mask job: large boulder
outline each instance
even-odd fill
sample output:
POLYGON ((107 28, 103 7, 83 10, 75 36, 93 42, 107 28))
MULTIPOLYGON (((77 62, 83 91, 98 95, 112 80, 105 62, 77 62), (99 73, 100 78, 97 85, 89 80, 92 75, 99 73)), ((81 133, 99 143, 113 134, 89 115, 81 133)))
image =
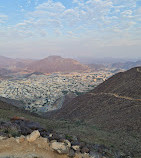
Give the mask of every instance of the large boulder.
POLYGON ((29 135, 26 137, 26 138, 28 142, 32 142, 35 141, 39 136, 40 138, 40 134, 38 130, 34 131, 29 135))

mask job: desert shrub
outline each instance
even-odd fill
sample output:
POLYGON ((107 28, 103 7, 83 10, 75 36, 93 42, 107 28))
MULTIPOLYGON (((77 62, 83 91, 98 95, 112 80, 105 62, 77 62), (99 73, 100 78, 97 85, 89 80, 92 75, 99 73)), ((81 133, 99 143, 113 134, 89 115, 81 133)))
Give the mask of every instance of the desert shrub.
POLYGON ((2 125, 0 127, 0 132, 3 136, 4 135, 15 137, 20 135, 20 129, 19 131, 18 127, 15 126, 7 123, 8 124, 2 125))

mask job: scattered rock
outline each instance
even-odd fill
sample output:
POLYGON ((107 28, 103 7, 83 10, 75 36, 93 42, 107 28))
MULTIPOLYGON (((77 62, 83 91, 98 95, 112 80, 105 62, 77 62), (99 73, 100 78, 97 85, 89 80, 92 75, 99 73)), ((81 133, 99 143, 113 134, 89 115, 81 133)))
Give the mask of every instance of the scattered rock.
POLYGON ((49 134, 49 137, 52 137, 53 135, 54 134, 49 134))
POLYGON ((71 147, 76 151, 80 151, 80 146, 79 145, 75 145, 71 147))
POLYGON ((62 141, 66 144, 66 146, 70 148, 71 146, 71 145, 70 141, 66 140, 62 141))
POLYGON ((34 131, 29 135, 26 137, 26 138, 28 142, 32 142, 35 141, 39 136, 40 138, 40 134, 38 130, 34 131))
POLYGON ((57 142, 52 142, 54 143, 50 143, 52 144, 50 145, 52 149, 56 151, 60 154, 68 154, 69 153, 69 149, 68 146, 65 145, 65 143, 57 142))

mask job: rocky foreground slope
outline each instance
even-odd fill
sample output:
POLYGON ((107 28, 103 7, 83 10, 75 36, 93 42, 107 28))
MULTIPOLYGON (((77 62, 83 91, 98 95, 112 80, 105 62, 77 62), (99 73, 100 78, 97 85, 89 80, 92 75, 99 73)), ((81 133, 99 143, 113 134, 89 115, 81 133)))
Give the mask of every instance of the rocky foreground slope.
POLYGON ((112 151, 104 146, 96 144, 91 145, 81 141, 75 136, 67 136, 63 134, 54 132, 55 131, 48 131, 42 127, 41 127, 39 123, 33 122, 20 117, 13 117, 10 122, 2 121, 0 123, 0 158, 66 158, 70 157, 79 158, 109 158, 114 157, 118 158, 121 156, 130 156, 119 152, 112 151))
POLYGON ((54 140, 50 142, 49 141, 47 138, 40 137, 40 134, 38 130, 33 132, 30 135, 26 136, 26 137, 22 135, 22 136, 14 138, 15 137, 8 138, 4 137, 0 137, 0 158, 66 158, 70 157, 79 158, 88 158, 91 156, 87 153, 75 153, 74 151, 78 149, 80 147, 76 146, 73 146, 74 150, 69 148, 71 148, 71 145, 69 141, 68 140, 64 140, 64 142, 58 142, 55 140, 54 140))

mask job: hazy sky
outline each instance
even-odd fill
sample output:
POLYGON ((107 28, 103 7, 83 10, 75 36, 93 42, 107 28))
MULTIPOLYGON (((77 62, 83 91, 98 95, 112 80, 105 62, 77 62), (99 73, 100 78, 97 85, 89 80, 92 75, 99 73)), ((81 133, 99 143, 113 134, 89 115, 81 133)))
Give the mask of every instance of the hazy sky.
POLYGON ((20 58, 42 58, 51 55, 61 55, 67 57, 77 57, 81 56, 96 57, 115 57, 126 58, 124 57, 133 58, 141 58, 141 0, 0 0, 0 55, 20 58))

